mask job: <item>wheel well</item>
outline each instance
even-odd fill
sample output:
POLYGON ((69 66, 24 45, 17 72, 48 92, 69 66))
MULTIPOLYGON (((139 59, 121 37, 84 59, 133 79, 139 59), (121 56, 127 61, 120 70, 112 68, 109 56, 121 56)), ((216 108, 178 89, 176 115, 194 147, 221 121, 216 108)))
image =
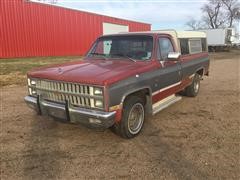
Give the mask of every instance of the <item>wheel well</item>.
POLYGON ((204 69, 202 68, 200 69, 196 72, 196 73, 200 75, 202 77, 204 74, 204 69))
POLYGON ((125 97, 124 102, 130 97, 132 96, 136 96, 142 98, 144 101, 144 106, 147 102, 147 96, 150 96, 150 90, 146 88, 144 89, 143 89, 133 92, 129 94, 125 97))

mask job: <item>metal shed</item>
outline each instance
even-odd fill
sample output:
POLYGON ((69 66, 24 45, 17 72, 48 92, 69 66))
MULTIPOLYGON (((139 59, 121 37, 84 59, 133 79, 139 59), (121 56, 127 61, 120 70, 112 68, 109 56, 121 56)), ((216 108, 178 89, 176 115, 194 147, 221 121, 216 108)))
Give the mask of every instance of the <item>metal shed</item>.
POLYGON ((120 31, 146 31, 152 29, 150 24, 138 22, 122 19, 106 16, 88 12, 76 10, 50 5, 22 0, 2 0, 0 3, 0 12, 1 16, 0 33, 1 38, 0 47, 0 58, 24 57, 41 56, 56 56, 79 55, 83 55, 88 49, 93 41, 100 35, 120 31))

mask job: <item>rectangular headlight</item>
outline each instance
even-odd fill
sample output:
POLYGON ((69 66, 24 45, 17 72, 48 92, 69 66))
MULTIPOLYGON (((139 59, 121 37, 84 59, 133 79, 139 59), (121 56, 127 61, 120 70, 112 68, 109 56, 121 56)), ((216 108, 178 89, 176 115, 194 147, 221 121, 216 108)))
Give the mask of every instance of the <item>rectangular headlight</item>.
POLYGON ((95 104, 94 102, 95 107, 102 108, 103 106, 103 101, 101 100, 95 100, 95 104))
POLYGON ((31 80, 33 79, 28 78, 28 85, 31 86, 36 86, 36 80, 31 80))
POLYGON ((104 106, 103 100, 102 100, 91 98, 90 100, 90 104, 92 108, 103 108, 104 106))
POLYGON ((36 80, 34 80, 29 78, 27 79, 29 88, 28 89, 29 95, 36 96, 37 95, 36 86, 36 80))
POLYGON ((36 81, 35 80, 31 80, 31 85, 35 86, 36 85, 36 81))
POLYGON ((28 90, 30 95, 34 96, 37 95, 37 92, 35 88, 33 88, 29 87, 28 90))
POLYGON ((103 94, 103 90, 100 88, 94 88, 94 95, 102 96, 103 94))

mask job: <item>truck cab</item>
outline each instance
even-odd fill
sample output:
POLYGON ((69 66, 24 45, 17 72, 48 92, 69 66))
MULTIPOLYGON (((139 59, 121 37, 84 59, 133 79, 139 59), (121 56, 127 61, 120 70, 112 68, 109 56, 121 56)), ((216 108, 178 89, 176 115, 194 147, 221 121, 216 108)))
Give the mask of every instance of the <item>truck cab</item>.
POLYGON ((89 127, 102 128, 110 128, 115 132, 124 138, 132 138, 139 134, 143 126, 146 116, 153 115, 165 108, 181 99, 179 92, 183 95, 194 97, 198 94, 200 86, 200 81, 204 75, 209 75, 209 58, 207 50, 206 38, 206 34, 202 32, 190 31, 185 31, 179 32, 172 30, 165 31, 133 32, 101 36, 94 43, 82 61, 62 64, 44 68, 35 69, 28 73, 28 83, 29 95, 25 97, 26 103, 41 115, 48 115, 59 118, 71 123, 80 123, 89 127))

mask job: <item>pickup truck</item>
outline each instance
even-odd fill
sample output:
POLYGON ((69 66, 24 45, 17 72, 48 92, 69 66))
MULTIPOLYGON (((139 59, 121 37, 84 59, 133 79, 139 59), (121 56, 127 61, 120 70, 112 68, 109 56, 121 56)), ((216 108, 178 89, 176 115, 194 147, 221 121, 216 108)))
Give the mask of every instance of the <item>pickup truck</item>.
POLYGON ((62 64, 39 68, 31 71, 27 74, 29 95, 25 97, 25 101, 29 107, 33 108, 40 115, 46 115, 72 123, 79 123, 90 127, 103 129, 110 128, 117 134, 125 138, 132 138, 139 134, 147 116, 156 114, 156 113, 181 99, 182 95, 194 97, 199 93, 200 83, 204 75, 209 75, 209 58, 207 50, 206 34, 204 32, 167 30, 169 31, 132 32, 100 36, 94 43, 83 59, 76 62, 70 62, 62 64))

